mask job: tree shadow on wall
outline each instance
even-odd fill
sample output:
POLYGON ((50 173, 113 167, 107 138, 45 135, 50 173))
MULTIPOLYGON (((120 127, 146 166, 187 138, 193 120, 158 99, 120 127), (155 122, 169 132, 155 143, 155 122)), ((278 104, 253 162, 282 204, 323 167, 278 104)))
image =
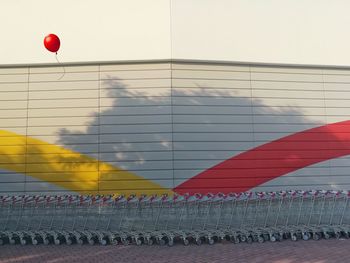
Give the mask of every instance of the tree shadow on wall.
MULTIPOLYGON (((83 152, 86 145, 83 135, 94 135, 99 143, 99 159, 103 161, 154 181, 167 188, 172 188, 203 171, 239 153, 295 132, 323 125, 324 121, 315 121, 305 117, 303 112, 297 108, 285 106, 279 107, 270 107, 264 104, 263 100, 250 97, 250 89, 214 89, 209 87, 199 86, 195 88, 161 88, 136 88, 128 86, 118 79, 108 79, 103 82, 100 103, 100 113, 93 116, 87 127, 85 132, 78 132, 61 129, 59 133, 60 138, 59 143, 77 152, 83 152), (96 133, 96 126, 100 132, 100 137, 96 133)), ((308 175, 307 184, 303 186, 300 177, 289 177, 288 186, 278 185, 274 188, 313 188, 313 185, 323 185, 328 179, 324 177, 318 177, 317 171, 313 177, 308 175)), ((80 166, 79 162, 66 162, 67 166, 80 166)), ((330 171, 329 163, 323 163, 321 167, 330 171)), ((336 133, 329 140, 338 140, 336 133)), ((291 156, 297 159, 302 157, 296 156, 291 156)), ((114 177, 110 180, 120 180, 114 177)), ((91 144, 97 145, 95 141, 91 144)))

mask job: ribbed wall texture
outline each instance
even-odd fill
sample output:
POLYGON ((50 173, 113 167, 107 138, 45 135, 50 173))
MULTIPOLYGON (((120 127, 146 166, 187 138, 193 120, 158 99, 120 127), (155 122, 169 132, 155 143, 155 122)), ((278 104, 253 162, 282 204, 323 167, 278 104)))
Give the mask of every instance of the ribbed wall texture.
POLYGON ((253 190, 308 189, 349 188, 350 180, 350 123, 350 70, 344 69, 222 64, 214 63, 175 62, 109 64, 78 66, 65 66, 65 75, 62 67, 44 67, 0 68, 0 192, 36 192, 125 193, 195 192, 221 192, 253 190))

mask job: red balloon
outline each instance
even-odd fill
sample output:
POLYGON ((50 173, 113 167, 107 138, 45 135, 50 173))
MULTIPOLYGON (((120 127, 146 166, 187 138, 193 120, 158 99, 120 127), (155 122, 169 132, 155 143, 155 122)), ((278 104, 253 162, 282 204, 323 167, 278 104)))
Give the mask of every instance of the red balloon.
POLYGON ((57 35, 53 34, 48 34, 44 39, 44 44, 47 50, 49 50, 51 52, 57 53, 60 47, 60 40, 57 35))

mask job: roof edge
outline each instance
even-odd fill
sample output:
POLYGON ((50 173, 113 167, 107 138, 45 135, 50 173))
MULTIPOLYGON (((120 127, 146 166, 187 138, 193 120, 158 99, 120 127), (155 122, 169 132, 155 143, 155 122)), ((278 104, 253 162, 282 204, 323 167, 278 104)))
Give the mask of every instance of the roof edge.
POLYGON ((332 69, 350 69, 350 64, 349 66, 341 65, 329 65, 307 64, 280 63, 268 62, 261 62, 239 61, 212 60, 189 59, 159 59, 137 60, 130 60, 108 61, 95 61, 77 62, 73 62, 47 63, 20 64, 0 64, 0 68, 9 68, 46 67, 69 66, 78 66, 101 65, 128 64, 141 64, 164 63, 177 63, 200 64, 225 65, 238 66, 250 66, 273 67, 282 67, 297 68, 332 69))

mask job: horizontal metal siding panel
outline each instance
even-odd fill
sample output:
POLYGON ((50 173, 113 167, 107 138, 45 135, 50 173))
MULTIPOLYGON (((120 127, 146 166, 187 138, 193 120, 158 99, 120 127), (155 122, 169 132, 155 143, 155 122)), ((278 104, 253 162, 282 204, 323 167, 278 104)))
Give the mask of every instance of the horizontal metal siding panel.
POLYGON ((59 136, 66 135, 77 135, 84 134, 89 135, 98 134, 99 132, 99 127, 97 126, 90 126, 87 130, 85 125, 83 126, 77 126, 79 125, 72 126, 68 126, 65 125, 61 126, 52 126, 32 127, 28 127, 27 130, 27 134, 28 136, 45 135, 61 135, 59 136))
POLYGON ((251 83, 252 88, 258 90, 258 89, 269 90, 286 90, 307 91, 322 91, 325 89, 323 83, 314 83, 310 82, 306 83, 302 82, 282 81, 267 81, 259 80, 261 81, 252 80, 251 83))
POLYGON ((0 121, 1 123, 1 119, 6 118, 26 118, 27 116, 27 110, 23 109, 18 109, 13 110, 3 109, 1 110, 0 108, 0 121))
MULTIPOLYGON (((164 170, 171 169, 173 168, 172 161, 166 160, 158 160, 156 161, 149 161, 145 162, 141 161, 131 161, 127 162, 123 161, 113 162, 109 162, 109 164, 111 164, 116 167, 120 167, 123 169, 129 170, 130 169, 134 171, 143 170, 164 170)), ((103 167, 99 169, 101 170, 99 171, 105 171, 103 167)))
MULTIPOLYGON (((99 161, 96 161, 98 160, 88 159, 84 161, 79 161, 77 157, 77 154, 73 153, 60 153, 59 155, 55 153, 42 153, 38 152, 40 153, 35 153, 27 154, 26 157, 25 161, 29 164, 34 164, 45 163, 47 164, 52 162, 53 163, 65 163, 70 164, 74 163, 79 164, 89 164, 87 163, 95 164, 99 161)), ((98 153, 94 153, 96 154, 89 154, 90 157, 98 159, 98 153)))
POLYGON ((98 113, 99 109, 98 107, 89 107, 85 108, 66 108, 36 109, 29 109, 28 112, 28 117, 31 118, 44 118, 51 117, 49 118, 56 117, 92 117, 96 115, 98 113))
MULTIPOLYGON (((76 152, 78 147, 79 149, 79 153, 84 154, 94 153, 98 153, 99 152, 99 148, 97 144, 89 144, 69 145, 63 145, 57 144, 58 146, 62 146, 68 149, 76 150, 76 152)), ((33 147, 28 147, 27 151, 25 151, 29 154, 53 154, 57 153, 58 154, 62 154, 62 150, 58 148, 46 147, 48 148, 42 147, 36 147, 36 145, 31 146, 33 147)))
POLYGON ((0 97, 2 97, 3 93, 8 92, 16 92, 25 91, 25 93, 28 89, 28 84, 26 83, 0 83, 0 97))
POLYGON ((189 106, 193 105, 214 106, 228 106, 232 105, 237 106, 250 106, 251 104, 251 99, 247 97, 244 98, 236 97, 227 98, 223 97, 204 97, 194 96, 190 98, 179 97, 173 96, 172 101, 173 101, 173 105, 177 106, 180 105, 189 105, 189 106))
POLYGON ((302 118, 310 116, 322 116, 326 115, 326 109, 323 107, 292 107, 294 106, 286 107, 281 107, 259 106, 253 106, 252 108, 252 112, 254 116, 265 115, 288 116, 298 116, 302 118))
POLYGON ((172 131, 172 125, 170 124, 142 124, 128 125, 125 124, 121 125, 100 125, 100 133, 103 134, 114 134, 127 133, 131 134, 146 133, 171 133, 172 131))
POLYGON ((252 95, 254 99, 265 98, 279 98, 298 99, 324 99, 325 95, 323 91, 304 91, 278 90, 273 90, 253 89, 252 91, 252 95))
POLYGON ((252 72, 265 73, 269 73, 296 74, 312 74, 319 75, 323 74, 324 70, 325 69, 321 69, 302 67, 294 67, 266 66, 255 66, 253 65, 250 67, 252 72))
POLYGON ((350 83, 350 73, 349 71, 347 75, 343 74, 345 75, 336 74, 338 75, 331 75, 325 74, 324 76, 324 80, 325 82, 346 83, 350 83))
POLYGON ((174 142, 173 145, 174 150, 179 150, 183 151, 186 150, 190 151, 199 150, 204 151, 204 150, 208 151, 217 150, 224 150, 228 151, 233 149, 236 150, 242 150, 240 151, 247 150, 251 148, 252 148, 252 143, 246 142, 185 142, 187 143, 181 142, 174 142))
POLYGON ((350 99, 350 91, 333 91, 335 92, 330 91, 326 91, 325 94, 325 99, 350 99))
POLYGON ((90 117, 50 117, 48 118, 28 118, 28 127, 32 127, 49 126, 53 125, 54 126, 63 126, 68 125, 66 126, 79 125, 85 125, 90 124, 88 123, 92 121, 90 117))
POLYGON ((255 138, 254 137, 252 133, 234 133, 236 134, 228 133, 178 133, 174 133, 173 136, 173 140, 176 141, 189 142, 196 141, 200 141, 204 142, 209 141, 209 142, 220 141, 251 141, 255 138))
POLYGON ((174 124, 180 123, 201 124, 201 123, 206 124, 221 124, 234 123, 238 124, 245 123, 252 123, 252 117, 248 115, 197 115, 193 115, 190 114, 186 115, 175 115, 173 116, 173 120, 174 124))
POLYGON ((30 91, 29 94, 29 100, 44 100, 75 99, 96 99, 97 101, 98 95, 98 91, 97 89, 95 90, 86 90, 78 91, 74 90, 56 91, 30 91))
POLYGON ((254 124, 262 124, 266 125, 271 124, 299 124, 306 123, 304 124, 311 123, 316 123, 320 125, 325 124, 326 119, 324 115, 322 116, 292 116, 294 115, 290 116, 285 115, 281 116, 271 115, 273 116, 263 115, 257 115, 259 116, 254 116, 254 124), (304 118, 306 117, 307 119, 304 118))
MULTIPOLYGON (((159 170, 141 171, 137 171, 137 174, 143 176, 136 180, 142 180, 145 178, 152 180, 153 179, 158 179, 169 180, 173 181, 173 171, 172 169, 169 169, 165 170, 159 170)), ((111 181, 124 180, 128 180, 129 178, 130 177, 125 177, 123 171, 110 173, 111 172, 105 171, 100 171, 100 180, 103 181, 111 181)), ((135 171, 131 170, 129 170, 133 172, 135 171)))
POLYGON ((127 106, 123 107, 124 106, 120 107, 117 105, 116 106, 108 107, 100 107, 100 116, 131 116, 135 115, 139 116, 146 115, 152 115, 156 114, 158 115, 162 114, 166 115, 170 115, 172 109, 171 105, 161 106, 137 106, 131 107, 127 106))
POLYGON ((251 74, 251 79, 254 80, 258 80, 279 81, 289 81, 310 82, 323 82, 323 76, 320 74, 309 74, 289 73, 278 73, 272 72, 274 73, 266 72, 258 72, 252 71, 251 74))
POLYGON ((0 103, 2 103, 2 101, 10 101, 23 100, 27 100, 27 95, 28 97, 27 91, 15 91, 11 92, 1 92, 0 95, 0 103))
POLYGON ((67 91, 78 90, 91 90, 98 89, 99 83, 98 81, 87 81, 83 79, 82 80, 76 81, 53 82, 41 82, 29 83, 29 91, 62 91, 69 90, 67 91))
POLYGON ((4 182, 0 184, 0 192, 4 193, 8 193, 6 192, 13 194, 19 193, 23 193, 25 190, 25 183, 23 182, 12 182, 4 183, 4 182))
POLYGON ((172 87, 175 88, 180 89, 180 88, 184 89, 188 88, 219 89, 249 89, 251 88, 250 81, 248 80, 229 80, 207 79, 172 79, 172 87))
MULTIPOLYGON (((94 98, 80 98, 70 99, 66 98, 68 99, 53 99, 49 100, 45 99, 35 100, 29 100, 28 104, 28 108, 31 109, 50 108, 48 109, 61 108, 80 108, 85 107, 83 108, 92 107, 98 107, 99 103, 98 104, 98 99, 94 98)), ((26 101, 25 104, 27 103, 26 101)))
POLYGON ((171 76, 171 71, 167 69, 162 69, 164 70, 140 70, 134 71, 130 70, 120 71, 102 71, 100 74, 100 79, 103 80, 111 80, 115 79, 119 80, 130 79, 163 79, 170 78, 171 76))
POLYGON ((25 127, 27 126, 26 119, 24 118, 8 119, 10 118, 2 118, 4 119, 0 119, 0 128, 13 127, 25 127))
POLYGON ((30 193, 31 192, 36 192, 41 194, 45 194, 45 191, 49 192, 50 194, 66 192, 65 188, 69 189, 72 188, 71 191, 76 191, 80 189, 81 189, 81 184, 84 184, 84 190, 87 191, 97 191, 98 189, 98 183, 94 181, 88 181, 90 182, 83 181, 81 182, 75 182, 77 183, 73 184, 70 182, 61 182, 60 185, 60 189, 57 189, 57 187, 51 184, 40 182, 26 182, 25 187, 25 191, 30 193))
POLYGON ((28 80, 28 74, 0 74, 0 83, 26 83, 28 80))
MULTIPOLYGON (((116 192, 120 191, 129 190, 130 192, 137 191, 142 190, 140 191, 145 191, 150 190, 150 192, 159 190, 158 191, 162 189, 161 187, 157 188, 149 187, 145 186, 145 182, 147 182, 147 180, 143 180, 145 181, 125 181, 122 183, 117 181, 113 184, 111 184, 111 181, 100 181, 99 186, 99 190, 102 191, 108 190, 112 190, 116 192)), ((159 184, 162 185, 169 185, 169 188, 170 187, 174 186, 171 180, 154 180, 154 182, 159 184)))
POLYGON ((61 70, 56 73, 44 73, 30 74, 29 77, 29 82, 57 82, 70 81, 93 80, 97 81, 99 78, 99 72, 69 72, 64 72, 63 67, 61 70))
POLYGON ((171 105, 171 98, 169 97, 153 97, 141 98, 143 97, 137 98, 133 98, 129 97, 131 98, 118 98, 117 100, 114 98, 101 98, 100 100, 100 104, 102 107, 123 106, 140 106, 138 107, 145 106, 154 106, 171 105))
POLYGON ((5 173, 1 172, 0 175, 0 183, 23 183, 25 182, 25 178, 24 175, 13 173, 5 173))
POLYGON ((242 66, 222 65, 212 65, 208 64, 190 63, 181 63, 173 62, 172 65, 172 69, 177 70, 186 70, 190 71, 191 70, 220 71, 236 71, 240 72, 241 71, 245 72, 249 72, 249 66, 242 66))
MULTIPOLYGON (((216 160, 218 161, 227 159, 242 153, 242 151, 238 151, 234 149, 226 151, 224 150, 210 151, 210 154, 206 151, 188 151, 174 150, 174 160, 216 160)), ((200 172, 199 170, 198 173, 200 172)))
MULTIPOLYGON (((41 144, 51 143, 52 144, 73 145, 88 144, 93 144, 98 143, 99 139, 97 133, 96 135, 84 134, 60 134, 58 131, 58 134, 52 135, 32 135, 31 137, 39 140, 42 142, 41 144)), ((36 144, 40 145, 40 143, 36 141, 36 144)))
POLYGON ((100 97, 103 98, 114 98, 119 99, 117 98, 132 97, 155 97, 153 96, 159 97, 170 96, 171 92, 170 88, 140 88, 130 89, 124 88, 126 89, 115 89, 101 90, 100 93, 100 97))
POLYGON ((201 79, 219 79, 221 80, 226 79, 243 80, 247 80, 251 77, 250 76, 249 72, 237 71, 216 71, 192 70, 185 70, 173 69, 172 72, 172 78, 176 79, 179 78, 201 79))
POLYGON ((251 97, 251 91, 247 89, 205 89, 198 87, 200 88, 191 88, 183 89, 173 88, 172 91, 172 95, 175 96, 183 97, 185 101, 186 98, 190 99, 193 97, 251 97))
POLYGON ((64 67, 65 72, 67 73, 82 72, 87 72, 85 73, 92 72, 90 73, 98 72, 99 68, 99 66, 97 65, 84 65, 80 66, 66 66, 48 67, 30 67, 29 69, 30 74, 50 73, 62 73, 64 67))
POLYGON ((174 124, 173 127, 173 131, 176 132, 214 132, 212 133, 221 132, 244 132, 251 133, 255 130, 253 130, 253 125, 251 124, 239 124, 241 125, 233 124, 223 124, 219 125, 209 124, 174 124))
POLYGON ((251 115, 252 113, 252 108, 249 106, 214 106, 210 107, 199 105, 194 105, 178 106, 174 105, 173 108, 173 112, 174 116, 177 115, 195 114, 202 115, 217 115, 215 116, 224 115, 251 115))
POLYGON ((106 80, 100 81, 100 87, 101 91, 111 89, 124 89, 126 88, 132 90, 132 89, 145 88, 159 88, 170 87, 171 85, 171 79, 169 78, 167 79, 131 79, 119 81, 120 80, 106 80))
POLYGON ((119 143, 126 142, 124 143, 133 142, 158 142, 171 141, 172 139, 172 134, 170 133, 161 133, 157 134, 157 133, 148 134, 144 134, 140 133, 141 134, 101 134, 98 140, 102 143, 111 143, 115 142, 119 143))
POLYGON ((100 143, 100 153, 109 152, 113 152, 134 151, 157 151, 170 150, 171 148, 171 142, 163 141, 165 142, 153 143, 130 143, 132 142, 124 143, 100 143))
POLYGON ((112 65, 114 64, 106 65, 100 65, 100 71, 102 72, 107 71, 111 71, 128 70, 126 71, 133 70, 159 70, 169 69, 171 68, 171 64, 169 63, 134 63, 136 64, 131 63, 129 64, 118 64, 112 65))
POLYGON ((325 103, 328 101, 322 98, 318 99, 314 99, 294 98, 262 98, 258 99, 258 98, 252 98, 253 104, 260 106, 267 105, 271 107, 287 107, 285 106, 292 107, 301 107, 299 108, 308 107, 324 107, 325 103))
POLYGON ((100 153, 100 159, 106 162, 121 161, 137 161, 141 162, 154 161, 165 161, 163 160, 171 161, 173 155, 171 151, 157 151, 137 152, 139 151, 131 152, 118 152, 120 151, 113 153, 100 153))

